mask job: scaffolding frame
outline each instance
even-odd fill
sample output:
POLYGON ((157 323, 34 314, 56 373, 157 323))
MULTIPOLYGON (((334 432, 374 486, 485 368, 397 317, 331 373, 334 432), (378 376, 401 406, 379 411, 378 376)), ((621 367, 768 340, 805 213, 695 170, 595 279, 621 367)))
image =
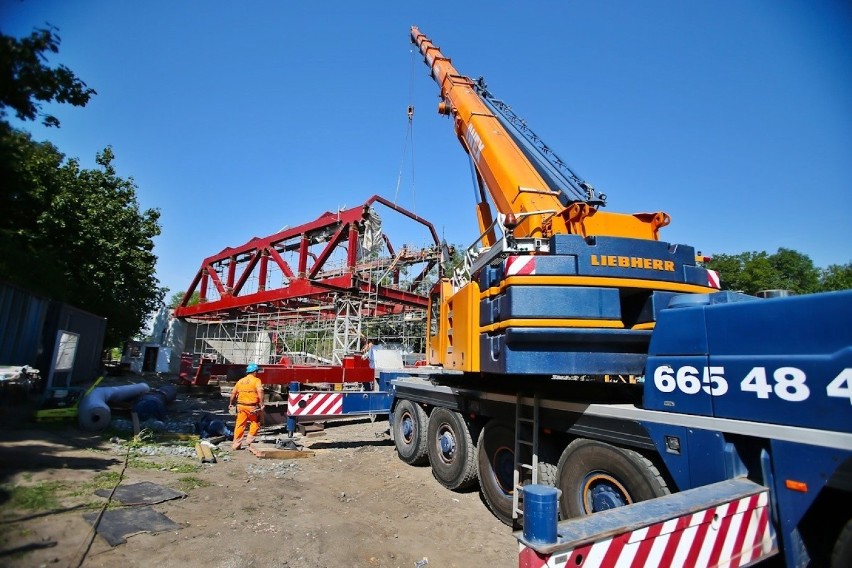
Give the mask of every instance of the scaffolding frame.
POLYGON ((346 355, 361 354, 367 339, 411 353, 422 352, 425 330, 425 311, 411 311, 391 315, 363 316, 362 299, 346 297, 338 301, 336 317, 321 317, 321 312, 316 310, 313 318, 304 313, 294 314, 291 310, 266 313, 244 313, 228 319, 195 321, 195 337, 191 343, 193 356, 224 364, 246 364, 253 362, 264 365, 278 364, 307 365, 340 365, 346 355))
POLYGON ((190 288, 174 315, 194 325, 195 337, 188 341, 196 362, 202 358, 225 364, 341 365, 345 356, 361 353, 367 339, 412 353, 425 350, 425 318, 429 286, 440 278, 442 248, 430 223, 375 195, 363 205, 350 209, 321 215, 317 220, 264 238, 255 238, 240 247, 224 249, 221 253, 205 259, 190 288), (383 205, 426 228, 432 240, 419 247, 407 244, 395 248, 374 206, 383 205), (189 298, 198 290, 201 302, 190 307, 189 298))

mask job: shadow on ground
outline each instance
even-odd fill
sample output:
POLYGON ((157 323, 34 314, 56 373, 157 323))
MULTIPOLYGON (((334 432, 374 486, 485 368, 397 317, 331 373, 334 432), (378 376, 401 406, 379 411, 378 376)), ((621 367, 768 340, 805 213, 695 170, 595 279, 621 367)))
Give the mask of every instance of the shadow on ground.
POLYGON ((394 445, 393 441, 388 439, 384 440, 358 440, 348 441, 312 442, 309 449, 355 449, 370 446, 377 446, 381 447, 394 445))
MULTIPOLYGON (((96 448, 104 442, 103 435, 79 431, 75 420, 36 422, 33 416, 39 400, 33 399, 12 404, 8 401, 0 401, 0 483, 5 483, 15 474, 23 472, 32 473, 49 470, 104 470, 121 461, 111 457, 62 455, 67 452, 88 448, 96 448)), ((0 494, 0 503, 5 502, 4 496, 0 494)))

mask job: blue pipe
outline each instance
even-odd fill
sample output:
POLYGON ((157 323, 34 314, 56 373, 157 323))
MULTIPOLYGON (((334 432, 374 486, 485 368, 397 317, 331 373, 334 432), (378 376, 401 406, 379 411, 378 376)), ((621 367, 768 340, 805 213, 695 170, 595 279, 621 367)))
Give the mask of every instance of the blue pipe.
MULTIPOLYGON (((290 416, 288 411, 287 424, 287 429, 288 437, 293 437, 295 432, 297 423, 296 419, 290 416)), ((294 381, 289 383, 288 388, 288 393, 298 393, 300 390, 300 383, 294 381)))

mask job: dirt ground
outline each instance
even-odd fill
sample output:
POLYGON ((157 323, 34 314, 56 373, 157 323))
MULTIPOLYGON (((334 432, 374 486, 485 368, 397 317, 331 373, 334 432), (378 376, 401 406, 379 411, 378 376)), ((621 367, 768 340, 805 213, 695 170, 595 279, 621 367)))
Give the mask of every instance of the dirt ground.
MULTIPOLYGON (((510 530, 488 512, 477 491, 457 493, 444 489, 432 477, 429 467, 410 467, 397 458, 386 420, 327 423, 324 435, 303 437, 298 441, 316 454, 302 459, 262 459, 245 450, 231 453, 228 441, 221 444, 216 464, 202 463, 196 458, 143 454, 145 448, 194 445, 186 441, 130 444, 132 433, 110 430, 94 434, 81 431, 75 421, 44 423, 31 420, 34 403, 25 404, 0 401, 0 565, 12 567, 60 566, 113 567, 157 566, 256 567, 503 567, 517 566, 517 543, 510 530), (185 491, 186 497, 153 505, 153 509, 169 517, 180 529, 130 535, 122 545, 110 546, 82 516, 100 511, 109 500, 94 493, 97 488, 109 490, 117 483, 124 486, 145 481, 185 491), (15 497, 21 488, 37 488, 56 497, 40 508, 25 508, 15 497)), ((226 412, 227 400, 217 392, 181 392, 169 409, 169 419, 197 420, 203 412, 213 412, 233 422, 226 412)), ((260 432, 271 443, 286 436, 280 427, 268 426, 260 432)), ((123 508, 114 498, 107 506, 108 511, 123 508)))

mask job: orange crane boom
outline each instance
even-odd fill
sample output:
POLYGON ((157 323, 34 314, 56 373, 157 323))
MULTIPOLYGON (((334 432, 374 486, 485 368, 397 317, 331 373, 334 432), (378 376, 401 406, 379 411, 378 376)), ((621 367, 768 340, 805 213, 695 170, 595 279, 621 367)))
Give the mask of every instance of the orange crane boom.
MULTIPOLYGON (((498 211, 504 214, 513 214, 519 222, 513 233, 518 237, 536 237, 545 238, 558 234, 575 234, 584 236, 603 235, 658 240, 658 230, 669 223, 670 217, 664 212, 628 214, 602 212, 588 200, 568 199, 564 192, 544 179, 535 165, 478 92, 474 81, 458 72, 447 57, 416 27, 411 27, 411 39, 423 55, 434 79, 440 87, 442 101, 439 105, 439 112, 453 117, 456 135, 473 162, 481 190, 485 188, 498 211)), ((493 221, 493 214, 483 192, 477 208, 478 219, 485 246, 494 244, 494 235, 489 230, 493 221)))
POLYGON ((513 376, 641 374, 652 329, 658 314, 677 293, 707 293, 718 289, 718 277, 697 264, 694 248, 660 241, 659 231, 671 218, 664 212, 629 214, 602 212, 606 199, 573 172, 507 106, 489 93, 482 79, 475 81, 460 74, 445 55, 415 27, 411 27, 411 41, 417 46, 440 89, 439 112, 453 118, 455 133, 472 162, 476 176, 479 238, 467 252, 465 267, 451 279, 442 279, 430 292, 427 342, 429 363, 458 371, 513 376))

